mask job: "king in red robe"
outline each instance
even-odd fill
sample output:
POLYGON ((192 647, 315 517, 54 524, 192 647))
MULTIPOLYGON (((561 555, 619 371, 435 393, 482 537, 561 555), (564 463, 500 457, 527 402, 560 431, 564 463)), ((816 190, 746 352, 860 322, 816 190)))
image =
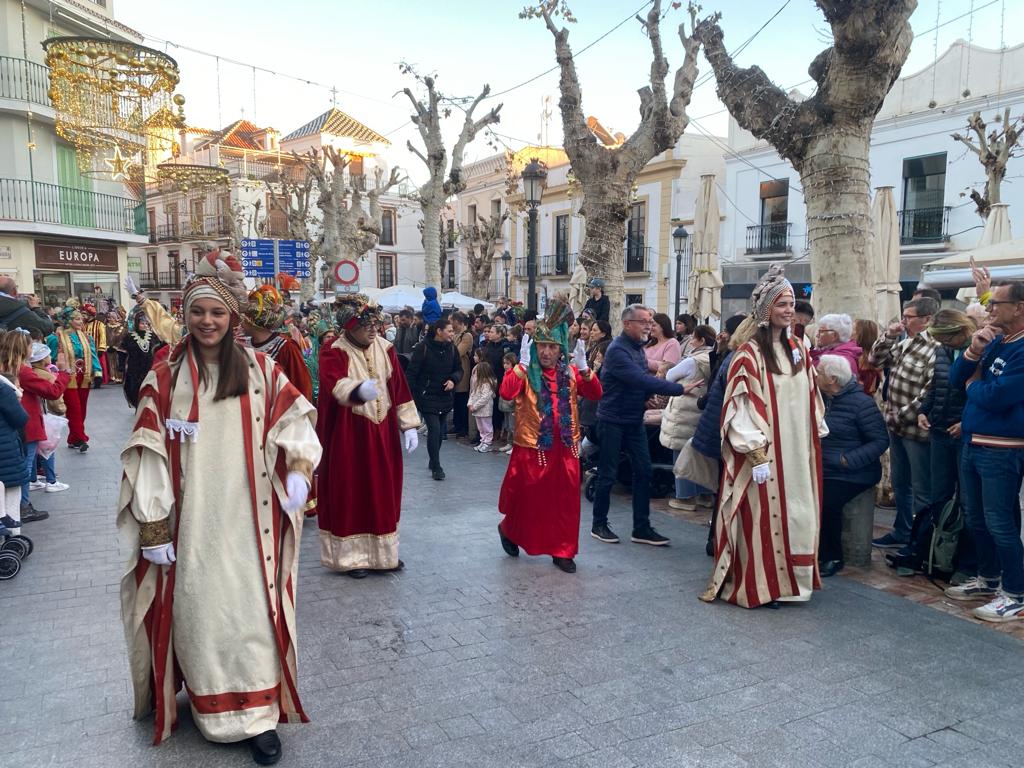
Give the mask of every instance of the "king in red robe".
POLYGON ((402 488, 402 442, 410 453, 416 447, 419 416, 393 346, 377 333, 378 313, 363 295, 353 295, 344 301, 336 319, 343 332, 319 358, 318 431, 324 453, 317 491, 322 565, 360 579, 372 570, 395 570, 400 568, 398 531, 402 488))
POLYGON ((580 520, 580 489, 578 396, 597 401, 602 395, 600 380, 588 367, 582 340, 570 356, 568 345, 568 327, 573 319, 568 304, 556 299, 549 305, 545 321, 538 324, 534 339, 524 337, 520 363, 507 372, 500 387, 500 398, 515 401, 515 425, 512 456, 499 495, 499 511, 505 517, 498 527, 502 545, 508 555, 518 556, 520 547, 531 555, 550 555, 556 566, 568 573, 575 573, 580 520))

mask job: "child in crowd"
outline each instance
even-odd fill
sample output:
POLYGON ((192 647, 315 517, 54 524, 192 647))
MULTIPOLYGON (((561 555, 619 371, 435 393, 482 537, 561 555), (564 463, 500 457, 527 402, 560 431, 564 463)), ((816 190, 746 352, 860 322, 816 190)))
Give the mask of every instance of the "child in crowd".
POLYGON ((28 363, 23 368, 19 378, 25 393, 21 402, 29 416, 29 422, 25 429, 26 437, 27 459, 29 466, 29 483, 22 496, 23 504, 29 504, 28 491, 43 490, 49 493, 65 491, 70 486, 57 480, 55 469, 55 451, 45 458, 39 449, 47 438, 44 423, 44 413, 63 416, 66 412, 63 393, 70 378, 70 373, 53 364, 49 347, 45 344, 37 342, 31 345, 28 363), (42 469, 43 480, 36 474, 42 469))
MULTIPOLYGON (((507 445, 499 450, 507 454, 511 454, 513 449, 515 430, 515 400, 507 400, 499 398, 499 408, 504 414, 504 426, 507 436, 507 445)), ((508 372, 519 362, 516 354, 512 352, 508 352, 503 357, 503 363, 504 375, 508 375, 508 372)))
POLYGON ((473 449, 479 452, 484 453, 490 452, 493 438, 493 422, 492 418, 493 400, 497 397, 498 387, 493 368, 489 362, 483 348, 478 348, 475 353, 476 364, 473 369, 471 376, 469 400, 468 405, 470 412, 475 418, 477 429, 480 435, 480 444, 473 449))

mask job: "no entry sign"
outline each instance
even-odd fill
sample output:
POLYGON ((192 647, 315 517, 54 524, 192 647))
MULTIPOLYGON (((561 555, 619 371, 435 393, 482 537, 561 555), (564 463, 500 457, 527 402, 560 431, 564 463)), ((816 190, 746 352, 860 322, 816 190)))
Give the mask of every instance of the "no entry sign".
POLYGON ((357 264, 350 260, 341 260, 336 265, 333 271, 336 283, 343 285, 352 285, 358 282, 359 274, 359 269, 357 264))

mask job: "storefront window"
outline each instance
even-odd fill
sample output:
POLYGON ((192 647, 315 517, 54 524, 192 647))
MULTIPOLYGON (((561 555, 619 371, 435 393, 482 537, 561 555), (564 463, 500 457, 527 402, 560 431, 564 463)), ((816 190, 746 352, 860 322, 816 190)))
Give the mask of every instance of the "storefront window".
POLYGON ((117 274, 107 273, 72 273, 73 293, 81 302, 94 304, 99 307, 99 302, 104 302, 108 299, 112 299, 116 304, 120 304, 120 287, 117 274))
POLYGON ((47 307, 62 307, 70 295, 70 273, 64 272, 37 272, 34 276, 34 293, 40 297, 42 304, 47 307))

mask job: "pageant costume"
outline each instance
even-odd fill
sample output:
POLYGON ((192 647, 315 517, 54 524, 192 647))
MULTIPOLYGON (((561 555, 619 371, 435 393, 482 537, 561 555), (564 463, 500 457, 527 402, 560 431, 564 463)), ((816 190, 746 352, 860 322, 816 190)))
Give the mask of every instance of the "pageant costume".
POLYGON ((63 327, 56 331, 55 340, 54 361, 58 352, 62 353, 71 373, 71 377, 65 392, 65 400, 69 425, 67 444, 84 452, 88 447, 89 438, 85 430, 85 425, 88 409, 88 402, 93 380, 102 377, 102 369, 94 340, 83 330, 76 330, 70 326, 73 320, 84 319, 81 313, 70 304, 62 314, 63 327))
POLYGON ((365 575, 366 570, 388 570, 400 567, 398 555, 403 463, 401 438, 405 438, 406 450, 414 450, 420 420, 394 347, 381 336, 375 336, 365 348, 356 343, 346 332, 378 321, 379 313, 363 295, 346 296, 337 314, 337 323, 343 334, 321 353, 319 361, 320 385, 318 429, 324 449, 323 470, 319 475, 317 500, 322 564, 331 570, 365 575))
POLYGON ((581 439, 578 415, 578 397, 599 401, 602 394, 601 382, 587 366, 582 341, 577 346, 577 353, 571 353, 568 344, 568 328, 572 321, 570 307, 559 299, 549 305, 545 320, 538 322, 534 340, 524 339, 523 357, 530 359, 528 365, 521 362, 506 373, 500 387, 500 398, 515 401, 515 430, 511 458, 500 492, 498 507, 504 518, 498 528, 509 555, 516 545, 532 555, 546 555, 570 561, 577 555, 580 518, 579 444, 581 439), (561 349, 559 360, 553 368, 542 369, 535 345, 544 342, 557 344, 561 349))
POLYGON ((282 297, 272 285, 263 285, 249 293, 247 307, 243 315, 244 320, 248 325, 272 334, 262 342, 256 343, 251 337, 247 339, 247 344, 257 351, 267 354, 279 364, 290 381, 308 401, 313 402, 313 392, 312 383, 302 349, 289 334, 281 333, 285 318, 285 309, 282 297))
MULTIPOLYGON (((295 598, 302 517, 299 510, 321 452, 315 433, 313 409, 267 356, 241 347, 249 369, 246 392, 215 401, 219 366, 207 364, 208 382, 201 384, 198 371, 199 344, 188 337, 151 371, 142 387, 135 428, 121 456, 124 467, 119 500, 118 530, 135 548, 121 586, 122 615, 130 659, 136 719, 155 712, 155 744, 167 738, 177 724, 176 693, 185 686, 194 721, 206 739, 220 743, 249 739, 258 763, 276 761, 272 754, 256 751, 270 739, 280 748, 274 730, 279 722, 307 722, 297 691, 295 598)), ((238 321, 237 296, 218 278, 199 276, 186 287, 185 305, 201 297, 221 301, 238 321)))
POLYGON ((822 490, 822 472, 820 438, 828 434, 822 402, 802 340, 786 333, 774 346, 773 352, 782 374, 770 373, 760 347, 752 338, 759 328, 769 328, 771 309, 780 296, 794 293, 780 266, 773 265, 753 290, 753 310, 734 335, 736 350, 730 362, 721 422, 723 473, 719 510, 715 526, 715 564, 710 583, 700 599, 710 602, 718 597, 749 609, 775 601, 807 601, 820 585, 817 554, 822 490), (772 474, 762 485, 755 481, 752 470, 768 463, 772 474), (804 362, 795 372, 789 360, 804 362))

